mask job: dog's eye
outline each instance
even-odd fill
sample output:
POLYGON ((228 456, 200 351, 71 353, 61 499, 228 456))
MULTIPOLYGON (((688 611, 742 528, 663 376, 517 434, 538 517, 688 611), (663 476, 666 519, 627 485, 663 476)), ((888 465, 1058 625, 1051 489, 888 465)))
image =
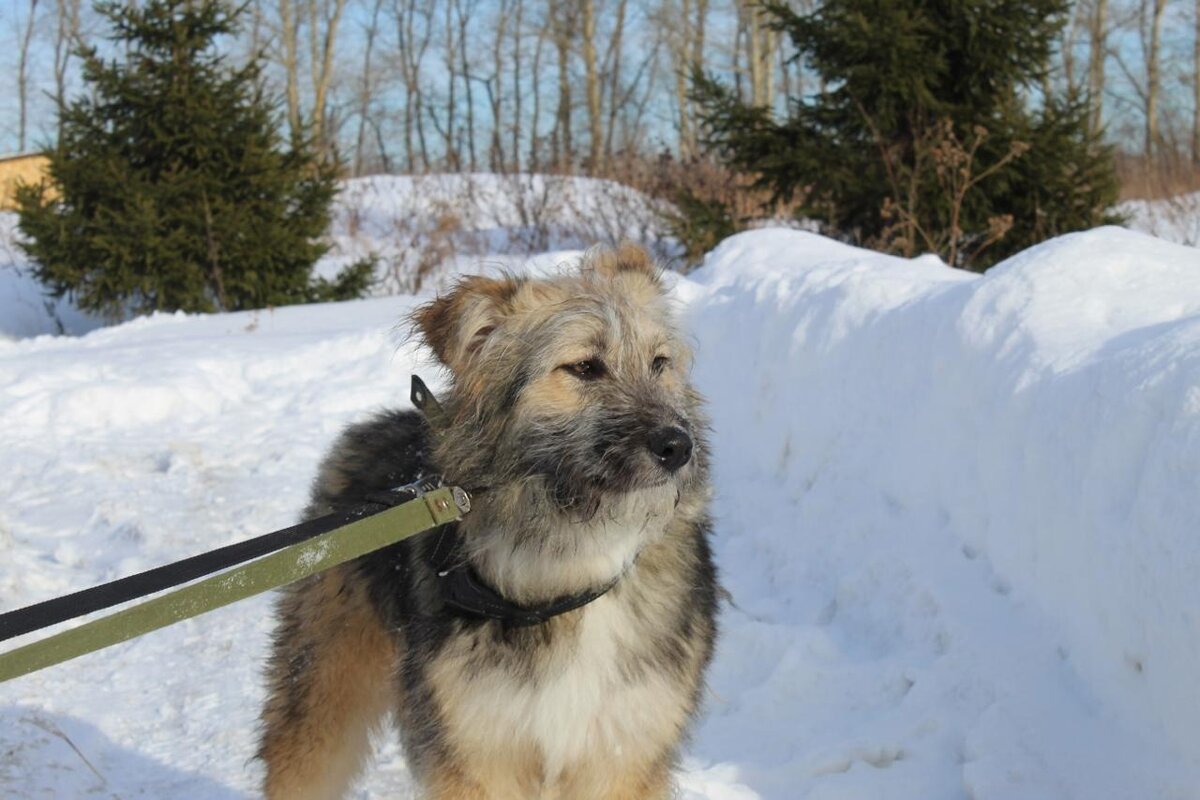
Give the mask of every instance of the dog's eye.
POLYGON ((562 367, 581 380, 594 380, 601 377, 605 374, 606 370, 604 363, 598 359, 589 359, 566 365, 562 367))
POLYGON ((662 355, 655 357, 652 363, 652 370, 654 374, 660 374, 670 363, 670 358, 662 355))

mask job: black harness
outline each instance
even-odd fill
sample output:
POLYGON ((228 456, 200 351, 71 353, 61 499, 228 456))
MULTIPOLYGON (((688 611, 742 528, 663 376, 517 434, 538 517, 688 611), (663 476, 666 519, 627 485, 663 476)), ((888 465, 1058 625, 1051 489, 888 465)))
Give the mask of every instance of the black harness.
MULTIPOLYGON (((428 534, 439 537, 428 558, 429 565, 435 572, 445 607, 460 616, 470 619, 499 621, 508 626, 527 627, 541 624, 556 616, 581 608, 607 593, 620 581, 620 575, 603 587, 557 598, 543 605, 528 607, 515 604, 488 585, 467 560, 462 541, 455 523, 428 534)), ((415 407, 420 411, 436 435, 448 428, 448 418, 441 406, 420 378, 413 375, 411 397, 415 407)), ((475 487, 469 491, 474 498, 486 491, 487 487, 475 487)))

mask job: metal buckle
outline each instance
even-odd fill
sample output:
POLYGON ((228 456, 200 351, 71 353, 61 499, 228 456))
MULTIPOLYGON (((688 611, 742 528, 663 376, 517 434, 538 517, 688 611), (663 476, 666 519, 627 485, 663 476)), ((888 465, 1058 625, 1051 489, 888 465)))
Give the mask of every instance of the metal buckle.
MULTIPOLYGON (((471 498, 468 492, 459 486, 447 486, 442 476, 436 474, 423 477, 411 483, 390 489, 383 493, 375 493, 373 497, 392 506, 420 498, 424 498, 428 493, 445 488, 449 488, 452 499, 460 515, 464 515, 471 510, 471 498)), ((443 512, 447 509, 439 508, 438 512, 443 512)))

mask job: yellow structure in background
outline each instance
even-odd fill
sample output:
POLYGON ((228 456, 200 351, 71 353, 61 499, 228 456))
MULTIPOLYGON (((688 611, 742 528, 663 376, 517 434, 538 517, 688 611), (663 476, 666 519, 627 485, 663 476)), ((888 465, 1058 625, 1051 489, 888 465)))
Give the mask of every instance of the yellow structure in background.
POLYGON ((18 183, 36 183, 48 177, 48 160, 43 154, 26 154, 4 157, 0 157, 0 210, 13 210, 15 206, 15 190, 18 183))

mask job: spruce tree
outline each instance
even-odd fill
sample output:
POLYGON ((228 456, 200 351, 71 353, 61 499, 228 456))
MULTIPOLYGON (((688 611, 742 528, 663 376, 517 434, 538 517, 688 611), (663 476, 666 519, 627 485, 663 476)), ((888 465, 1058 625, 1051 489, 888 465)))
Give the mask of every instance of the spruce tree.
POLYGON ((1005 256, 1048 237, 1113 221, 1108 212, 1118 195, 1111 152, 1088 127, 1088 99, 1069 89, 1047 95, 1046 71, 1068 5, 1063 0, 826 0, 809 13, 799 13, 779 2, 765 6, 775 28, 789 35, 794 60, 816 73, 821 89, 812 95, 790 98, 786 119, 778 120, 766 109, 748 105, 712 76, 694 75, 693 93, 701 108, 707 143, 779 199, 800 200, 798 214, 819 221, 829 233, 847 240, 908 255, 933 251, 955 265, 982 269, 1005 256))
MULTIPOLYGON (((326 249, 320 240, 329 220, 329 207, 335 193, 335 164, 323 163, 303 144, 284 145, 274 104, 264 90, 257 57, 244 66, 231 66, 217 48, 221 39, 236 32, 236 14, 220 0, 151 0, 140 7, 113 1, 97 6, 109 23, 118 58, 104 59, 95 47, 81 52, 86 92, 61 111, 60 139, 50 151, 49 184, 22 187, 18 192, 19 224, 37 276, 57 297, 69 293, 82 309, 114 316, 153 310, 213 311, 253 308, 337 296, 341 286, 310 282, 311 267, 326 249)), ((359 264, 346 275, 347 284, 360 290, 367 267, 359 264)))

